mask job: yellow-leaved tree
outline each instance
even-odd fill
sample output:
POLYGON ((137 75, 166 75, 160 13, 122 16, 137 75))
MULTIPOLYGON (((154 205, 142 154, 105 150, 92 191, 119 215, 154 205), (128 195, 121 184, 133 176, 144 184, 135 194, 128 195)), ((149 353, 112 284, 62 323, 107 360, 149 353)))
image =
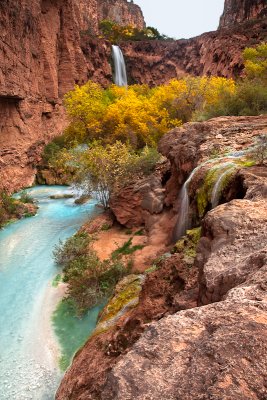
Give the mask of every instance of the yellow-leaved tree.
POLYGON ((67 138, 71 141, 82 143, 92 139, 96 139, 101 137, 103 131, 102 128, 102 119, 103 119, 108 105, 110 101, 105 90, 98 84, 91 81, 88 81, 85 85, 81 86, 76 85, 74 90, 70 91, 65 95, 64 102, 70 122, 69 126, 65 132, 67 138))
POLYGON ((245 70, 246 74, 249 79, 257 79, 267 83, 267 43, 262 43, 254 48, 246 48, 243 53, 243 55, 245 62, 245 70))
POLYGON ((60 154, 60 168, 67 170, 72 169, 74 181, 87 195, 93 195, 97 198, 104 208, 108 208, 110 196, 125 185, 151 172, 161 157, 155 148, 150 148, 146 146, 138 153, 133 151, 132 147, 117 140, 112 144, 108 144, 102 145, 99 141, 94 141, 88 146, 77 146, 70 150, 62 150, 60 154))

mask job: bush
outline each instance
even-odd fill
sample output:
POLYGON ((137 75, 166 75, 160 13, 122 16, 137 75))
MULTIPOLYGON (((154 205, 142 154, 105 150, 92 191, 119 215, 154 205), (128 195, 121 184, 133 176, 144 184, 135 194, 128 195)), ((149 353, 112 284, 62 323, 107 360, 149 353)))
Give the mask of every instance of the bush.
POLYGON ((25 191, 23 191, 20 196, 19 201, 26 204, 33 204, 34 202, 34 200, 30 194, 25 191))
POLYGON ((156 40, 174 40, 165 35, 161 35, 157 29, 153 27, 148 27, 141 30, 130 25, 123 26, 116 23, 110 20, 102 20, 99 24, 99 28, 101 33, 101 37, 103 37, 111 42, 115 44, 121 41, 129 41, 129 40, 133 41, 156 40))
POLYGON ((197 119, 207 119, 220 116, 234 116, 259 115, 263 114, 267 112, 267 86, 248 80, 243 81, 238 83, 236 87, 236 91, 233 93, 222 93, 221 95, 220 102, 208 105, 205 106, 203 111, 200 114, 197 119))
POLYGON ((112 293, 118 281, 129 272, 128 266, 125 266, 120 257, 114 257, 113 260, 101 262, 92 248, 91 245, 93 239, 86 233, 77 233, 63 244, 61 241, 54 251, 55 260, 58 265, 63 267, 63 281, 68 283, 67 297, 74 302, 77 314, 81 315, 87 310, 98 304, 104 299, 108 298, 112 293))
POLYGON ((66 269, 72 261, 87 254, 87 248, 92 239, 88 234, 83 232, 81 233, 78 232, 64 243, 61 241, 59 241, 59 244, 55 246, 53 253, 54 258, 56 263, 66 269))
POLYGON ((29 202, 25 200, 30 200, 29 203, 33 202, 33 199, 25 193, 25 196, 23 192, 22 195, 22 200, 18 200, 8 195, 8 193, 4 191, 0 192, 0 228, 4 226, 8 221, 24 217, 29 217, 33 215, 24 204, 29 202))
POLYGON ((264 165, 266 160, 267 160, 267 134, 264 134, 257 137, 255 146, 253 148, 249 153, 249 156, 259 164, 262 165, 264 165))
POLYGON ((81 152, 74 150, 65 154, 66 158, 66 165, 76 165, 76 183, 80 184, 86 195, 94 195, 106 210, 109 206, 110 195, 111 196, 131 181, 148 174, 154 169, 156 164, 159 160, 160 156, 156 149, 146 147, 137 154, 128 146, 118 141, 113 144, 104 146, 97 142, 92 143, 91 147, 81 152))
POLYGON ((53 164, 53 161, 57 158, 58 154, 63 148, 67 146, 67 141, 65 135, 62 135, 55 138, 49 143, 45 146, 43 151, 42 156, 43 161, 46 165, 53 164))

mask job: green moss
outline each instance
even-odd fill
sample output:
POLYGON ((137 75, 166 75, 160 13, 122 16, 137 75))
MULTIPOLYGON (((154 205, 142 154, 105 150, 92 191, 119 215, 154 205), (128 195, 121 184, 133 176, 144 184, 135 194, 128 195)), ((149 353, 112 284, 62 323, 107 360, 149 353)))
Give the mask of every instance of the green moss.
POLYGON ((138 250, 142 249, 145 246, 141 245, 134 245, 133 247, 132 242, 133 238, 131 238, 120 247, 114 251, 112 253, 112 259, 114 259, 119 256, 122 255, 129 255, 133 253, 138 250))
POLYGON ((244 168, 252 167, 252 166, 256 165, 256 162, 252 160, 248 159, 244 160, 239 160, 238 159, 237 164, 244 168))
POLYGON ((216 182, 220 170, 220 166, 218 165, 209 170, 205 177, 204 181, 202 185, 197 191, 197 204, 199 217, 201 218, 203 217, 205 213, 211 197, 213 187, 216 182))
POLYGON ((61 274, 57 274, 54 278, 52 282, 52 286, 54 287, 58 287, 59 284, 62 280, 62 276, 61 274))
POLYGON ((105 223, 101 226, 101 231, 106 231, 110 229, 111 228, 111 224, 105 223))
POLYGON ((145 230, 141 229, 134 233, 135 236, 143 236, 144 235, 144 231, 145 230))
POLYGON ((194 229, 187 231, 185 236, 180 239, 176 244, 173 250, 173 252, 182 254, 183 260, 188 266, 193 266, 196 255, 196 252, 197 246, 201 236, 201 227, 199 227, 194 229))
POLYGON ((151 267, 145 270, 145 274, 149 274, 154 272, 158 269, 157 265, 154 265, 154 263, 151 267))
POLYGON ((140 276, 130 275, 120 281, 116 288, 116 294, 111 300, 105 308, 101 316, 100 323, 105 322, 110 320, 117 316, 122 310, 134 307, 138 301, 139 294, 142 288, 140 276))

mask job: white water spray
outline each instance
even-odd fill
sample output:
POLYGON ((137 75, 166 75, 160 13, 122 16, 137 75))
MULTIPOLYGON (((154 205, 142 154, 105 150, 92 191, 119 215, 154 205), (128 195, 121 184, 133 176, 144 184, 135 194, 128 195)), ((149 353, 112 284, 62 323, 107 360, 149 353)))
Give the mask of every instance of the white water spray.
POLYGON ((227 176, 231 175, 234 170, 235 170, 236 166, 234 163, 225 163, 224 168, 227 164, 227 168, 226 170, 222 167, 223 172, 220 174, 213 188, 211 197, 211 201, 212 209, 218 206, 220 200, 221 190, 222 192, 222 187, 224 180, 227 176))
POLYGON ((115 72, 114 77, 114 81, 117 86, 126 87, 127 87, 127 76, 125 63, 123 54, 119 46, 113 45, 112 46, 112 54, 114 62, 114 66, 115 72))
POLYGON ((180 209, 178 222, 176 226, 174 235, 176 240, 183 236, 190 227, 189 208, 190 205, 189 202, 188 186, 196 173, 200 170, 202 166, 206 164, 208 162, 205 162, 194 169, 187 180, 186 181, 183 186, 180 193, 180 209))

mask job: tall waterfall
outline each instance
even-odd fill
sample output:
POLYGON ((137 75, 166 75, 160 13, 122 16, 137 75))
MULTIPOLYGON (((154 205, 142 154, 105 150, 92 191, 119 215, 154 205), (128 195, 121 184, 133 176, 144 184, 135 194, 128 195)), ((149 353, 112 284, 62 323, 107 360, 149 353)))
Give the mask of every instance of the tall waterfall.
POLYGON ((113 45, 112 46, 112 55, 114 62, 115 73, 114 76, 114 81, 117 86, 126 87, 127 87, 127 76, 125 63, 123 54, 119 46, 113 45))

